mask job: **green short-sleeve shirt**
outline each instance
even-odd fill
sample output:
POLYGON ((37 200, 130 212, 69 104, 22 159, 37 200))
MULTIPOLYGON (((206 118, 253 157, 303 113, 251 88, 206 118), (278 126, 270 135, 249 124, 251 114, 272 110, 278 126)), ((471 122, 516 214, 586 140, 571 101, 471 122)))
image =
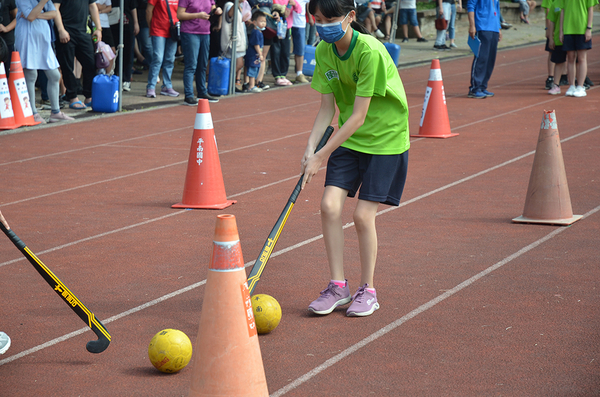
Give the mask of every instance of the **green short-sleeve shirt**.
POLYGON ((550 5, 552 2, 552 0, 542 0, 541 7, 541 8, 550 9, 550 5))
POLYGON ((581 35, 585 34, 588 25, 588 9, 598 4, 598 0, 555 0, 555 6, 564 9, 563 32, 566 35, 581 35))
POLYGON ((370 105, 363 125, 340 146, 367 154, 384 155, 400 154, 409 149, 408 105, 405 92, 397 68, 383 44, 373 37, 354 31, 349 49, 342 57, 338 54, 335 45, 321 41, 316 48, 315 56, 316 64, 311 87, 322 94, 333 93, 339 112, 339 125, 342 126, 352 114, 356 96, 371 97, 370 105))
POLYGON ((554 30, 553 35, 555 46, 562 46, 562 42, 560 40, 560 20, 561 8, 557 7, 556 1, 550 1, 547 18, 550 21, 554 23, 554 30))

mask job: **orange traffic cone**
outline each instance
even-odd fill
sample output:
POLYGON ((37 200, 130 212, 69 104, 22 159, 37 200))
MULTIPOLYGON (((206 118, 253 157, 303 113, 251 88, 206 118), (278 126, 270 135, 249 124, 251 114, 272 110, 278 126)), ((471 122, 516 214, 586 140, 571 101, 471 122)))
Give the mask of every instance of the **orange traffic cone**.
POLYGON ((4 63, 2 61, 0 64, 0 130, 5 130, 14 129, 20 127, 15 122, 10 95, 10 91, 8 85, 4 63))
POLYGON ((438 138, 447 138, 459 135, 458 133, 451 133, 447 107, 439 59, 433 59, 431 66, 429 79, 426 90, 420 123, 419 134, 409 136, 413 137, 438 138))
POLYGON ((523 215, 514 219, 513 222, 522 223, 535 223, 561 225, 569 225, 580 219, 582 215, 573 215, 559 135, 557 127, 557 122, 554 110, 544 112, 526 197, 523 215))
POLYGON ((227 200, 225 190, 213 126, 208 100, 200 99, 198 105, 189 157, 182 202, 172 206, 172 208, 217 209, 223 209, 235 203, 235 200, 227 200))
MULTIPOLYGON (((32 99, 29 96, 25 79, 20 59, 20 55, 17 51, 13 51, 11 59, 11 72, 9 78, 9 88, 15 122, 18 126, 30 126, 40 124, 40 122, 34 120, 31 104, 32 99)), ((36 101, 34 97, 32 101, 36 101)))
POLYGON ((192 367, 192 380, 189 397, 203 396, 269 396, 268 390, 246 277, 235 216, 231 215, 218 215, 217 219, 213 247, 206 284, 198 335, 196 341, 192 367))

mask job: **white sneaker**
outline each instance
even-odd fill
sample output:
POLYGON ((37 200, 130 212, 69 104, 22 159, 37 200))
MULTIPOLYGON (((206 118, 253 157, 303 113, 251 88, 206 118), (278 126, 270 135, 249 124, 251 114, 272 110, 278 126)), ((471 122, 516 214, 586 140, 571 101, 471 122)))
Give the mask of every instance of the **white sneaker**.
POLYGON ((382 33, 380 29, 378 29, 375 31, 375 35, 379 38, 384 38, 385 36, 383 32, 382 33))
POLYGON ((574 96, 576 89, 577 88, 573 85, 571 85, 568 89, 565 94, 567 96, 574 96))
POLYGON ((573 94, 574 97, 583 97, 587 96, 587 93, 584 87, 582 86, 577 86, 574 93, 573 94))
POLYGON ((0 354, 4 354, 9 348, 11 344, 11 342, 10 338, 6 333, 2 332, 0 332, 0 354))
POLYGON ((60 112, 56 114, 51 114, 50 118, 49 119, 49 123, 53 123, 63 121, 71 121, 75 119, 69 116, 68 116, 62 112, 60 112))
POLYGON ((129 92, 131 91, 131 82, 123 82, 123 90, 129 92))

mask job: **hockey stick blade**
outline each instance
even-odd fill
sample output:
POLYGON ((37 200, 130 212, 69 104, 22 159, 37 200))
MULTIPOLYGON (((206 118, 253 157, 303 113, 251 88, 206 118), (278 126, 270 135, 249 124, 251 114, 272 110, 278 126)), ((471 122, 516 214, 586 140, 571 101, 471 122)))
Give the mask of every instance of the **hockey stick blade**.
MULTIPOLYGON (((301 190, 301 187, 304 174, 302 174, 299 179, 283 210, 270 233, 262 249, 258 258, 255 262, 248 277, 248 283, 249 293, 252 294, 256 285, 260 278, 277 242, 289 215, 296 201, 301 190)), ((315 153, 322 149, 330 138, 334 130, 330 125, 326 130, 317 147, 315 153)))
POLYGON ((86 349, 91 353, 102 353, 109 345, 111 340, 111 336, 102 323, 95 316, 61 281, 24 243, 10 228, 7 222, 0 211, 0 228, 13 243, 23 254, 39 273, 69 307, 91 328, 99 339, 90 341, 86 344, 86 349))

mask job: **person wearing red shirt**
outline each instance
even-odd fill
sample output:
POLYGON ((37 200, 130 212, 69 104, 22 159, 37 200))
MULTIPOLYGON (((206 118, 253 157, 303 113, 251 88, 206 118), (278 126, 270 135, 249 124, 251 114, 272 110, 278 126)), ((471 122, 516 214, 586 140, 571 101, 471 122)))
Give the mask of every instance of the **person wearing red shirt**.
POLYGON ((179 96, 179 93, 173 89, 171 79, 178 42, 171 38, 170 29, 171 23, 167 7, 168 3, 173 24, 178 23, 177 14, 178 0, 149 0, 146 11, 146 17, 150 30, 150 37, 152 42, 153 52, 152 61, 149 70, 146 96, 150 98, 156 98, 155 86, 160 69, 162 68, 163 83, 160 94, 173 97, 179 96))

